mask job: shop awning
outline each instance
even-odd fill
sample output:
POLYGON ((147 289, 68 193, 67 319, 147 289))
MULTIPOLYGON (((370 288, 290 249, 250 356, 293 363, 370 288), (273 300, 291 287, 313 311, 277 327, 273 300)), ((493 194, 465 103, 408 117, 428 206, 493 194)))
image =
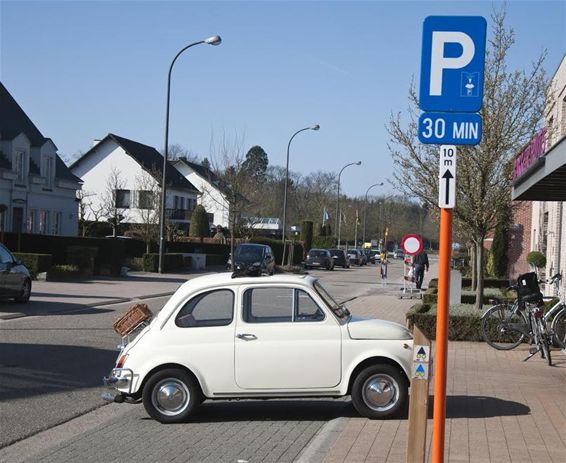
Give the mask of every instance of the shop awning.
POLYGON ((566 201, 566 137, 564 137, 549 150, 545 155, 541 157, 520 177, 514 182, 512 193, 512 200, 555 201, 566 201))

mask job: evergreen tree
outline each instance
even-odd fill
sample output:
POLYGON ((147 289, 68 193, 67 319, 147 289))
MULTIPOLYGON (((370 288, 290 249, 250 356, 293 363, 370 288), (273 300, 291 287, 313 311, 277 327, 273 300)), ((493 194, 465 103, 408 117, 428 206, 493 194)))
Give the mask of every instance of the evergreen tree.
POLYGON ((208 217, 207 213, 205 209, 202 205, 197 205, 193 211, 191 217, 191 221, 189 231, 189 236, 194 237, 200 237, 200 238, 209 236, 209 228, 208 217))
POLYGON ((509 229, 511 217, 510 216, 510 208, 503 210, 499 221, 496 226, 491 251, 491 256, 493 260, 493 272, 496 277, 505 277, 507 274, 508 261, 507 252, 509 241, 509 229))
POLYGON ((261 146, 255 145, 248 152, 242 165, 243 170, 255 181, 264 182, 268 165, 268 155, 261 146))

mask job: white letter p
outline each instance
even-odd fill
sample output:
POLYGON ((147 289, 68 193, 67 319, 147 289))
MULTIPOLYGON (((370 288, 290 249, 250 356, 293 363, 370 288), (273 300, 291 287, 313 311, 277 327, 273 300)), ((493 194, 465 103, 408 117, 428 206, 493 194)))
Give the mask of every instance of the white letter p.
POLYGON ((462 32, 454 31, 434 31, 432 34, 432 44, 430 70, 430 85, 429 92, 430 96, 442 96, 442 78, 444 69, 455 69, 462 68, 469 64, 473 58, 475 51, 475 46, 473 41, 470 36, 462 32), (444 45, 447 43, 459 43, 462 47, 462 54, 458 57, 450 58, 444 56, 444 45))

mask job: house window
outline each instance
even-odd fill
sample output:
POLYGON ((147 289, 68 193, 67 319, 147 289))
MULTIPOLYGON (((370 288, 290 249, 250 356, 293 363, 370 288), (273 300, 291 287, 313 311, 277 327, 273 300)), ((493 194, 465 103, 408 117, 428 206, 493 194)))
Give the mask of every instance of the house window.
POLYGON ((179 209, 184 210, 185 210, 185 197, 180 197, 180 200, 179 209))
POLYGON ((28 211, 28 215, 26 227, 26 232, 29 233, 36 233, 37 231, 37 210, 33 209, 32 209, 28 211))
POLYGON ((174 196, 174 208, 175 210, 179 209, 179 198, 180 200, 179 196, 175 195, 174 196))
POLYGON ((49 211, 45 210, 40 210, 39 217, 39 233, 42 234, 47 234, 49 230, 49 211))
POLYGON ((46 179, 46 183, 45 186, 48 190, 53 188, 54 173, 54 159, 51 157, 45 156, 44 158, 43 165, 44 163, 43 170, 43 174, 46 179))
POLYGON ((115 190, 115 207, 118 208, 130 208, 130 190, 115 190))
POLYGON ((61 234, 62 214, 62 212, 54 212, 53 217, 54 226, 53 227, 53 235, 57 235, 61 234))
POLYGON ((192 211, 194 209, 195 205, 195 200, 190 198, 187 198, 187 207, 189 211, 192 211))
POLYGON ((23 184, 25 183, 26 175, 25 162, 26 156, 25 152, 21 151, 16 151, 15 164, 14 168, 17 175, 16 183, 23 184))
POLYGON ((213 224, 214 222, 214 214, 212 213, 207 213, 208 220, 209 224, 213 224))
POLYGON ((149 190, 140 190, 138 193, 138 208, 141 209, 154 209, 154 192, 149 190))

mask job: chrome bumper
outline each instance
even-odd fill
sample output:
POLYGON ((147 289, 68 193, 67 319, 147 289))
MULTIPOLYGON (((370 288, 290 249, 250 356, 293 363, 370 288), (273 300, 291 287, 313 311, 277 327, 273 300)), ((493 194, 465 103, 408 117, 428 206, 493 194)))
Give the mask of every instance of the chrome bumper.
POLYGON ((131 394, 132 392, 134 374, 133 370, 126 368, 114 368, 108 377, 103 377, 103 382, 106 387, 115 389, 122 388, 128 388, 127 394, 131 394))

